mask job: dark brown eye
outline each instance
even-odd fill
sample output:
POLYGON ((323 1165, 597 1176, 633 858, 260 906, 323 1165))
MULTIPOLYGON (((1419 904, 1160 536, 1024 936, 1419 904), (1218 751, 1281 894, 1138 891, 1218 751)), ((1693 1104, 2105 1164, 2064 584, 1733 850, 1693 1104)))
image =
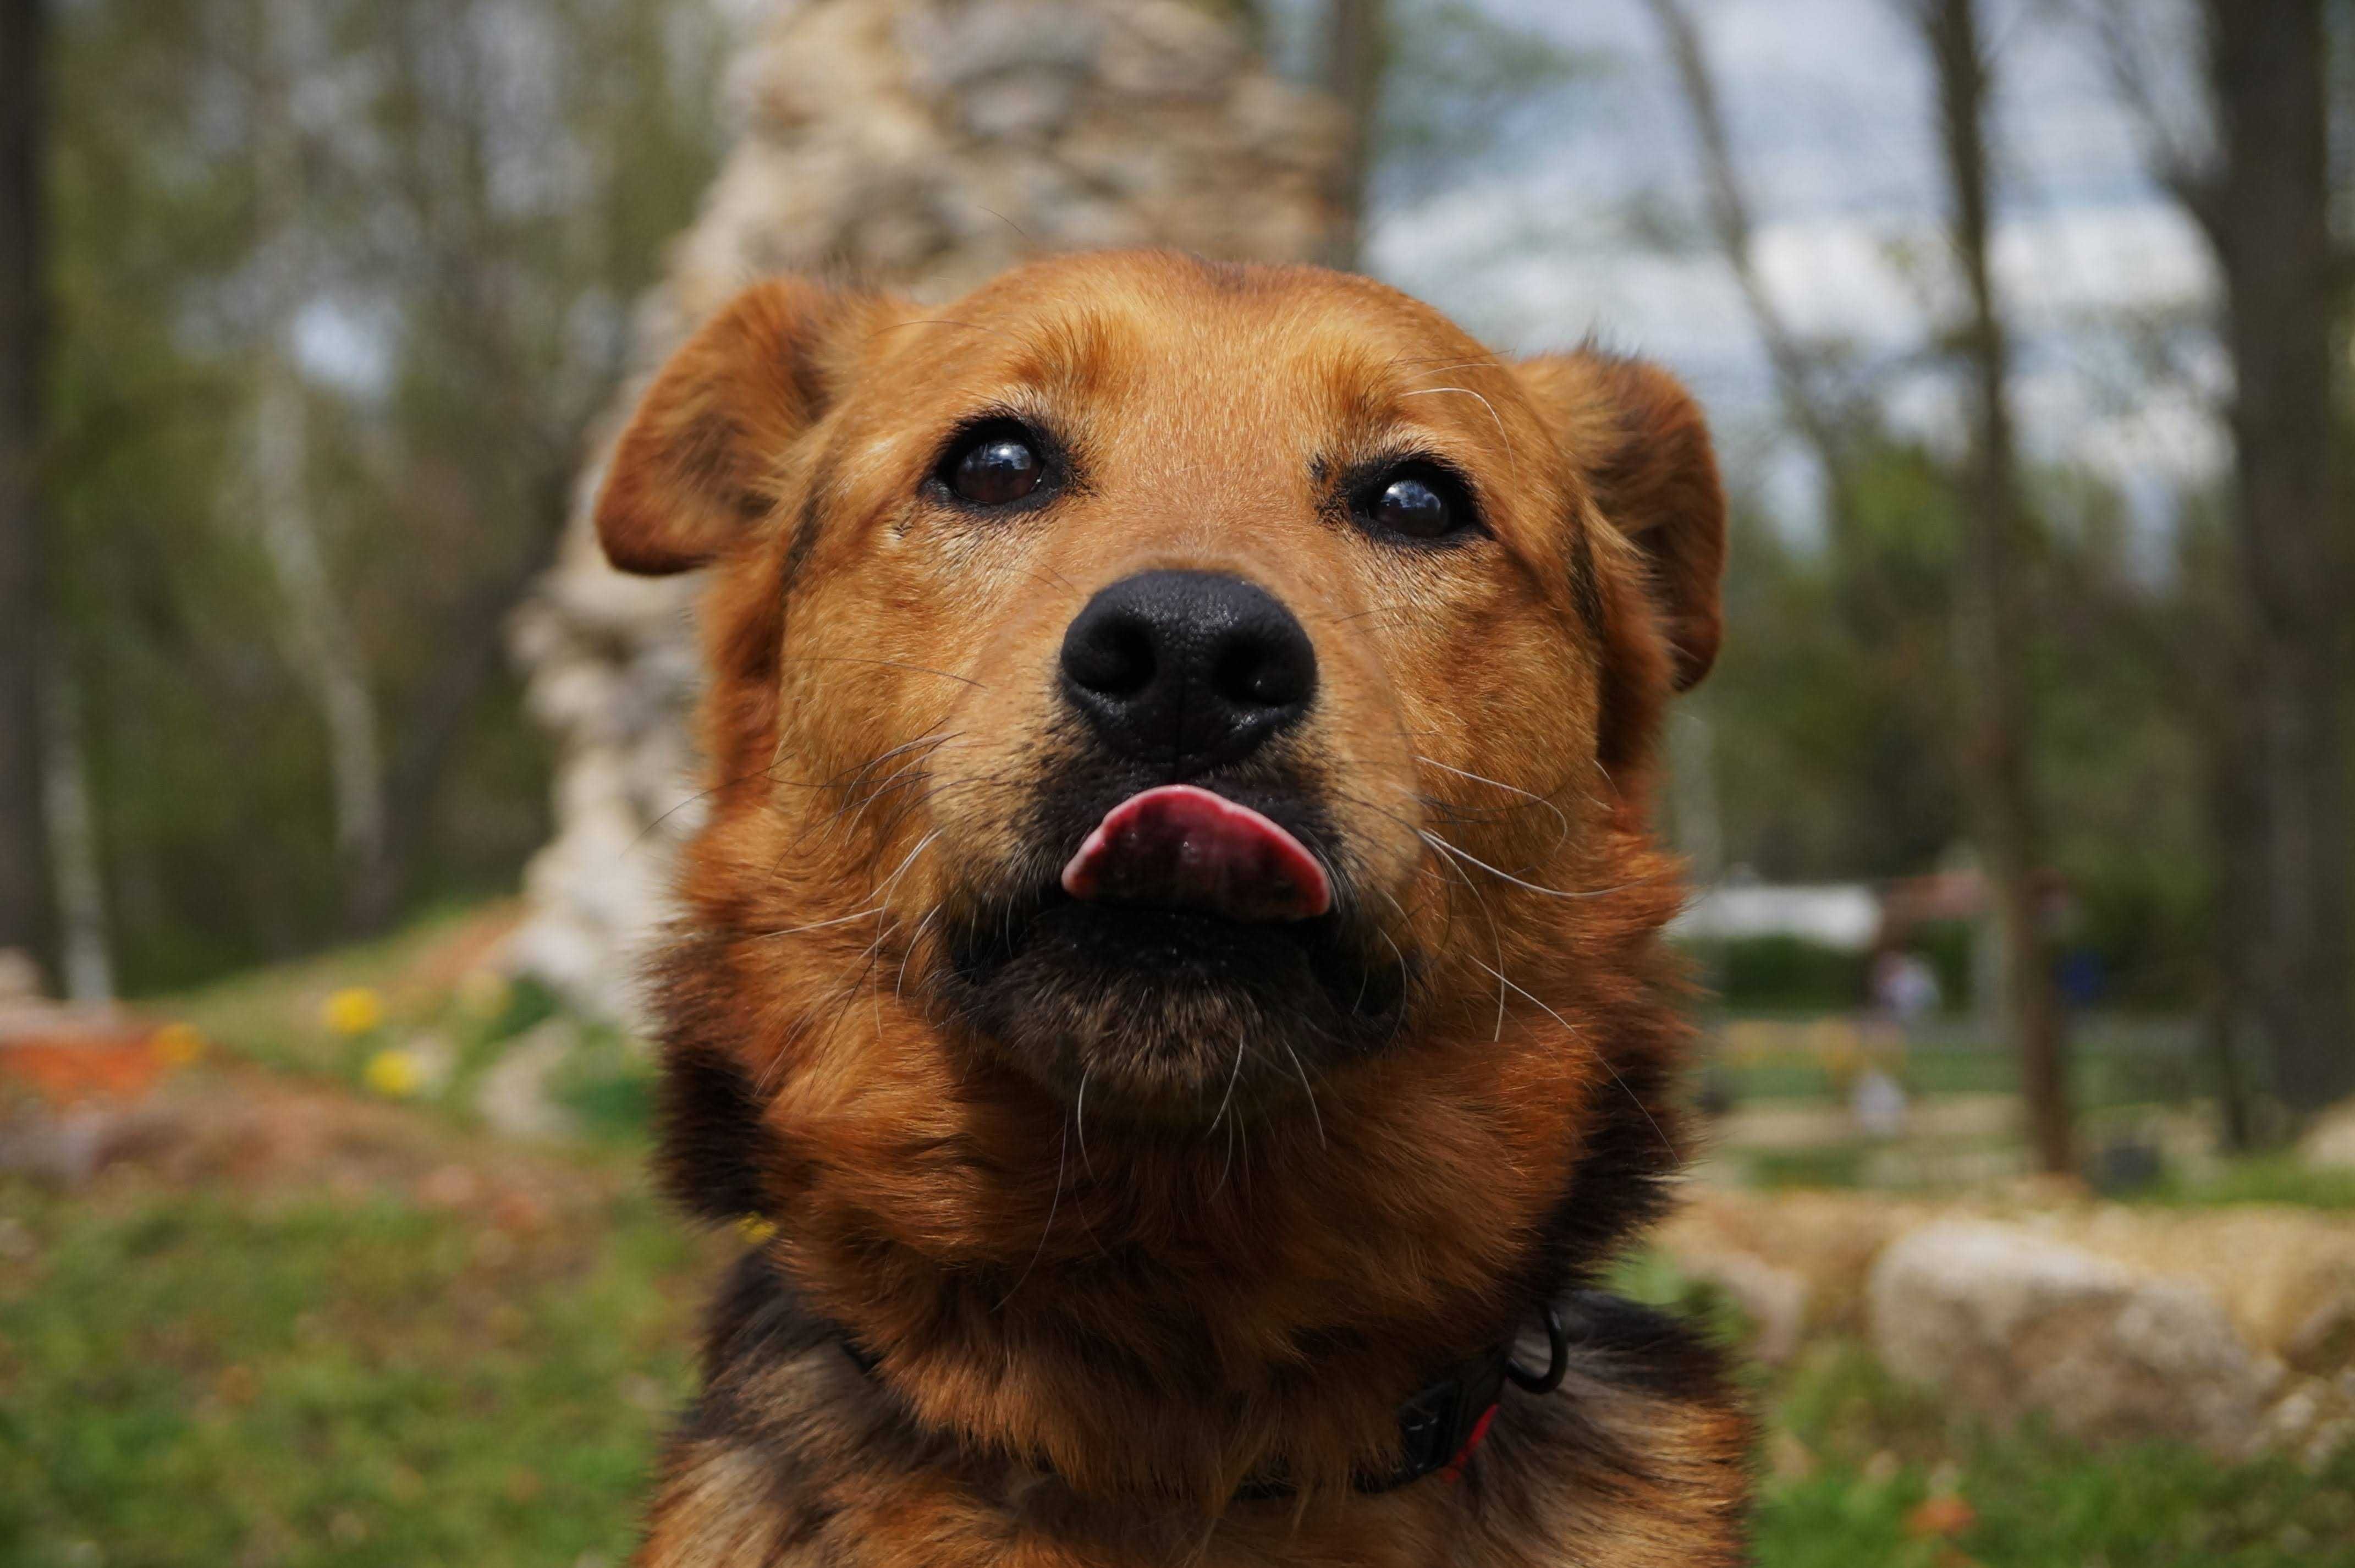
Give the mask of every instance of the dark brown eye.
POLYGON ((1470 522, 1470 507, 1459 485, 1438 471, 1419 465, 1394 471, 1378 482, 1363 509, 1364 519, 1373 531, 1418 539, 1438 539, 1454 533, 1470 522))
POLYGON ((943 477, 949 488, 960 498, 979 506, 1000 507, 1022 500, 1037 488, 1044 475, 1044 462, 1028 432, 1017 427, 998 426, 980 432, 952 456, 943 477))

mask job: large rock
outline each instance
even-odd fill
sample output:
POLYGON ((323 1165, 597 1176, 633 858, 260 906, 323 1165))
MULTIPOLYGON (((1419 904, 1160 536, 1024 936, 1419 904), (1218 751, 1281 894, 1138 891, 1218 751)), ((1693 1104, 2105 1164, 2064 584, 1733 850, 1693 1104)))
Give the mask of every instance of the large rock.
POLYGON ((1887 1367, 1901 1379, 1937 1388, 1955 1402, 2003 1421, 2041 1413, 2063 1432, 2093 1442, 2169 1436, 2190 1441, 2222 1457, 2244 1457, 2267 1441, 2270 1402, 2282 1376, 2278 1364, 2252 1351, 2214 1295, 2194 1282, 2149 1275, 2016 1225, 1954 1221, 1924 1226, 1888 1245, 1873 1266, 1868 1289, 1870 1335, 1887 1367))
MULTIPOLYGON (((1164 244, 1233 260, 1306 260, 1326 243, 1340 124, 1328 105, 1281 84, 1252 59, 1231 21, 1188 0, 777 0, 736 76, 741 137, 639 320, 636 361, 643 376, 695 325, 750 281, 777 272, 809 271, 945 298, 1035 254, 1076 248, 1164 244)), ((685 632, 694 581, 624 579, 605 565, 586 520, 601 464, 590 464, 559 563, 514 628, 535 717, 557 737, 556 836, 526 874, 531 916, 512 940, 508 959, 591 1010, 629 1019, 639 947, 659 921, 672 853, 698 822, 684 714, 694 691, 697 661, 685 632)), ((600 448, 629 404, 618 399, 600 448)))
POLYGON ((1654 1240, 1685 1275, 1716 1283, 1733 1296, 1759 1326, 1762 1359, 1774 1360, 1767 1349, 1788 1349, 1798 1337, 1863 1334, 1865 1290, 1870 1271, 1883 1248, 1902 1232, 1934 1218, 1937 1212, 1927 1203, 1849 1192, 1786 1191, 1764 1193, 1697 1187, 1657 1232, 1654 1240))
POLYGON ((2355 1171, 2355 1099, 2339 1103, 2318 1116, 2299 1142, 2297 1152, 2301 1162, 2310 1168, 2324 1170, 2355 1171))

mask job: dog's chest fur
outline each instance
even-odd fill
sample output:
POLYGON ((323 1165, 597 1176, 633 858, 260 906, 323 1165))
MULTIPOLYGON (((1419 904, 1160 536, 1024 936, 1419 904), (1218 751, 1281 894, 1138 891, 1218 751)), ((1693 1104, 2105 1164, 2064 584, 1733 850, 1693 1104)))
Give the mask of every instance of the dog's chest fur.
POLYGON ((1742 1562, 1749 1424, 1725 1390, 1713 1356, 1683 1328, 1642 1309, 1590 1296, 1563 1387, 1543 1397, 1509 1392, 1488 1437, 1459 1479, 1433 1476, 1391 1492, 1313 1502, 1277 1499, 1237 1504, 1217 1520, 1187 1510, 1145 1509, 1082 1500, 1053 1477, 917 1432, 885 1391, 855 1366, 827 1327, 805 1316, 757 1259, 747 1259, 724 1296, 707 1349, 707 1390, 668 1451, 642 1568, 1271 1568, 1276 1564, 1354 1568, 1707 1568, 1742 1562))

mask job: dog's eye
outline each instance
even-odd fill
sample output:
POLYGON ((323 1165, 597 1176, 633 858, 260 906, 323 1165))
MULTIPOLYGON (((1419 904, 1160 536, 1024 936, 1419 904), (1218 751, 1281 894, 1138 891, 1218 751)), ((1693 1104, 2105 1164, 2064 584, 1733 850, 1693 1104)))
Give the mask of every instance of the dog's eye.
POLYGON ((943 467, 943 479, 958 497, 979 506, 1004 507, 1031 495, 1044 476, 1045 464, 1028 432, 1016 425, 997 424, 975 432, 954 452, 943 467))
POLYGON ((1460 485, 1446 474, 1427 464, 1416 464, 1395 469, 1376 481, 1359 508, 1370 531, 1417 539, 1439 539, 1459 531, 1472 522, 1472 507, 1460 485))

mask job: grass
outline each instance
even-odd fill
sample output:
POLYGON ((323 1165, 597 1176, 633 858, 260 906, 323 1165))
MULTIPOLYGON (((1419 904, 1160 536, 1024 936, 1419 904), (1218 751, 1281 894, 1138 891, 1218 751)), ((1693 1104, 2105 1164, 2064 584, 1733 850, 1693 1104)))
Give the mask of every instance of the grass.
POLYGON ((2097 1453, 2035 1426, 2000 1435, 1948 1413, 1934 1396, 1895 1386, 1861 1346, 1833 1341, 1812 1347, 1795 1369, 1766 1385, 1774 1417, 1757 1535, 1763 1568, 1958 1568, 1966 1563, 2013 1568, 2347 1568, 2355 1563, 2355 1447, 2314 1472, 2285 1457, 2226 1467, 2185 1445, 2155 1443, 2097 1453), (1961 1529, 1941 1530, 1930 1499, 1961 1499, 1961 1529))
POLYGON ((2167 1206, 2221 1206, 2255 1204, 2285 1204, 2327 1211, 2355 1210, 2355 1169, 2320 1168, 2307 1164, 2292 1154, 2270 1153, 2228 1160, 2213 1172, 2194 1178, 2170 1173, 2155 1188, 2134 1196, 2137 1201, 2167 1206))
MULTIPOLYGON (((628 1556, 659 1434, 688 1391, 695 1315, 725 1243, 700 1241, 623 1172, 642 1157, 649 1069, 624 1040, 591 1030, 551 1088, 589 1135, 575 1151, 527 1156, 550 1202, 513 1213, 494 1198, 518 1152, 472 1129, 464 1085, 548 1008, 530 992, 463 1005, 454 993, 472 938, 455 919, 358 952, 216 987, 172 1010, 248 1059, 312 1085, 356 1083, 363 1051, 432 1029, 455 1045, 454 1087, 399 1113, 432 1133, 405 1178, 325 1169, 264 1183, 220 1176, 177 1187, 155 1171, 119 1167, 71 1196, 0 1180, 0 1564, 9 1568, 296 1568, 461 1563, 492 1568, 617 1568, 628 1556), (318 1020, 321 999, 346 984, 382 991, 382 1038, 336 1040, 318 1020), (445 1159, 477 1162, 489 1176, 473 1200, 437 1199, 414 1174, 445 1159)), ((1762 1568, 2355 1568, 2355 1447, 2313 1472, 2284 1459, 2226 1467, 2178 1445, 2094 1452, 2042 1429, 1996 1433, 1890 1381, 1856 1342, 1816 1342, 1787 1369, 1750 1374, 1764 1419, 1756 1544, 1762 1568)), ((2284 1201, 2355 1207, 2355 1185, 2259 1160, 2152 1195, 2159 1202, 2284 1201)), ((1620 1288, 1699 1317, 1730 1341, 1744 1331, 1727 1304, 1645 1254, 1621 1271, 1620 1288)), ((1799 1183, 1855 1179, 1838 1162, 1798 1151, 1774 1175, 1799 1183)))
POLYGON ((478 954, 513 916, 510 906, 495 905, 432 914, 386 937, 226 979, 184 995, 142 1005, 160 1017, 184 1019, 249 1061, 295 1072, 352 1077, 349 1048, 320 1027, 320 1007, 332 992, 349 987, 365 987, 383 997, 389 1035, 438 1025, 458 1009, 454 991, 478 954))
MULTIPOLYGON (((480 1213, 445 1211, 395 1196, 184 1194, 117 1183, 93 1199, 0 1188, 0 1562, 31 1567, 467 1563, 563 1568, 624 1561, 659 1430, 687 1388, 692 1315, 709 1256, 643 1192, 632 1191, 518 1236, 480 1213)), ((1997 1435, 1890 1381, 1860 1347, 1834 1341, 1755 1385, 1769 1417, 1757 1532, 1761 1568, 2349 1568, 2355 1563, 2355 1449, 2316 1474, 2284 1460, 2229 1467, 2166 1444, 2099 1455, 2039 1430, 1997 1435), (1956 1496, 1969 1505, 1965 1529, 1924 1530, 1924 1500, 1956 1496)), ((1724 1307, 1646 1259, 1619 1283, 1738 1333, 1724 1307)))
MULTIPOLYGON (((1862 1343, 1836 1338, 1811 1343, 1787 1370, 1750 1369, 1746 1377, 1764 1424, 1755 1531, 1760 1568, 2355 1568, 2355 1444, 2316 1470, 2284 1456, 2226 1466, 2183 1444, 2156 1443, 2096 1451, 2035 1424, 2003 1433, 1945 1407, 1933 1392, 1898 1385, 1862 1343)), ((1747 1332, 1739 1312, 1721 1294, 1686 1280, 1658 1253, 1638 1253, 1616 1271, 1614 1289, 1689 1317, 1736 1353, 1747 1332)))
POLYGON ((150 1190, 100 1202, 60 1200, 19 1187, 0 1190, 7 1257, 0 1284, 0 1561, 26 1568, 219 1564, 617 1564, 625 1560, 657 1431, 687 1388, 696 1269, 684 1230, 641 1194, 613 1200, 580 1227, 515 1235, 496 1221, 375 1196, 353 1204, 315 1194, 268 1204, 150 1190))

